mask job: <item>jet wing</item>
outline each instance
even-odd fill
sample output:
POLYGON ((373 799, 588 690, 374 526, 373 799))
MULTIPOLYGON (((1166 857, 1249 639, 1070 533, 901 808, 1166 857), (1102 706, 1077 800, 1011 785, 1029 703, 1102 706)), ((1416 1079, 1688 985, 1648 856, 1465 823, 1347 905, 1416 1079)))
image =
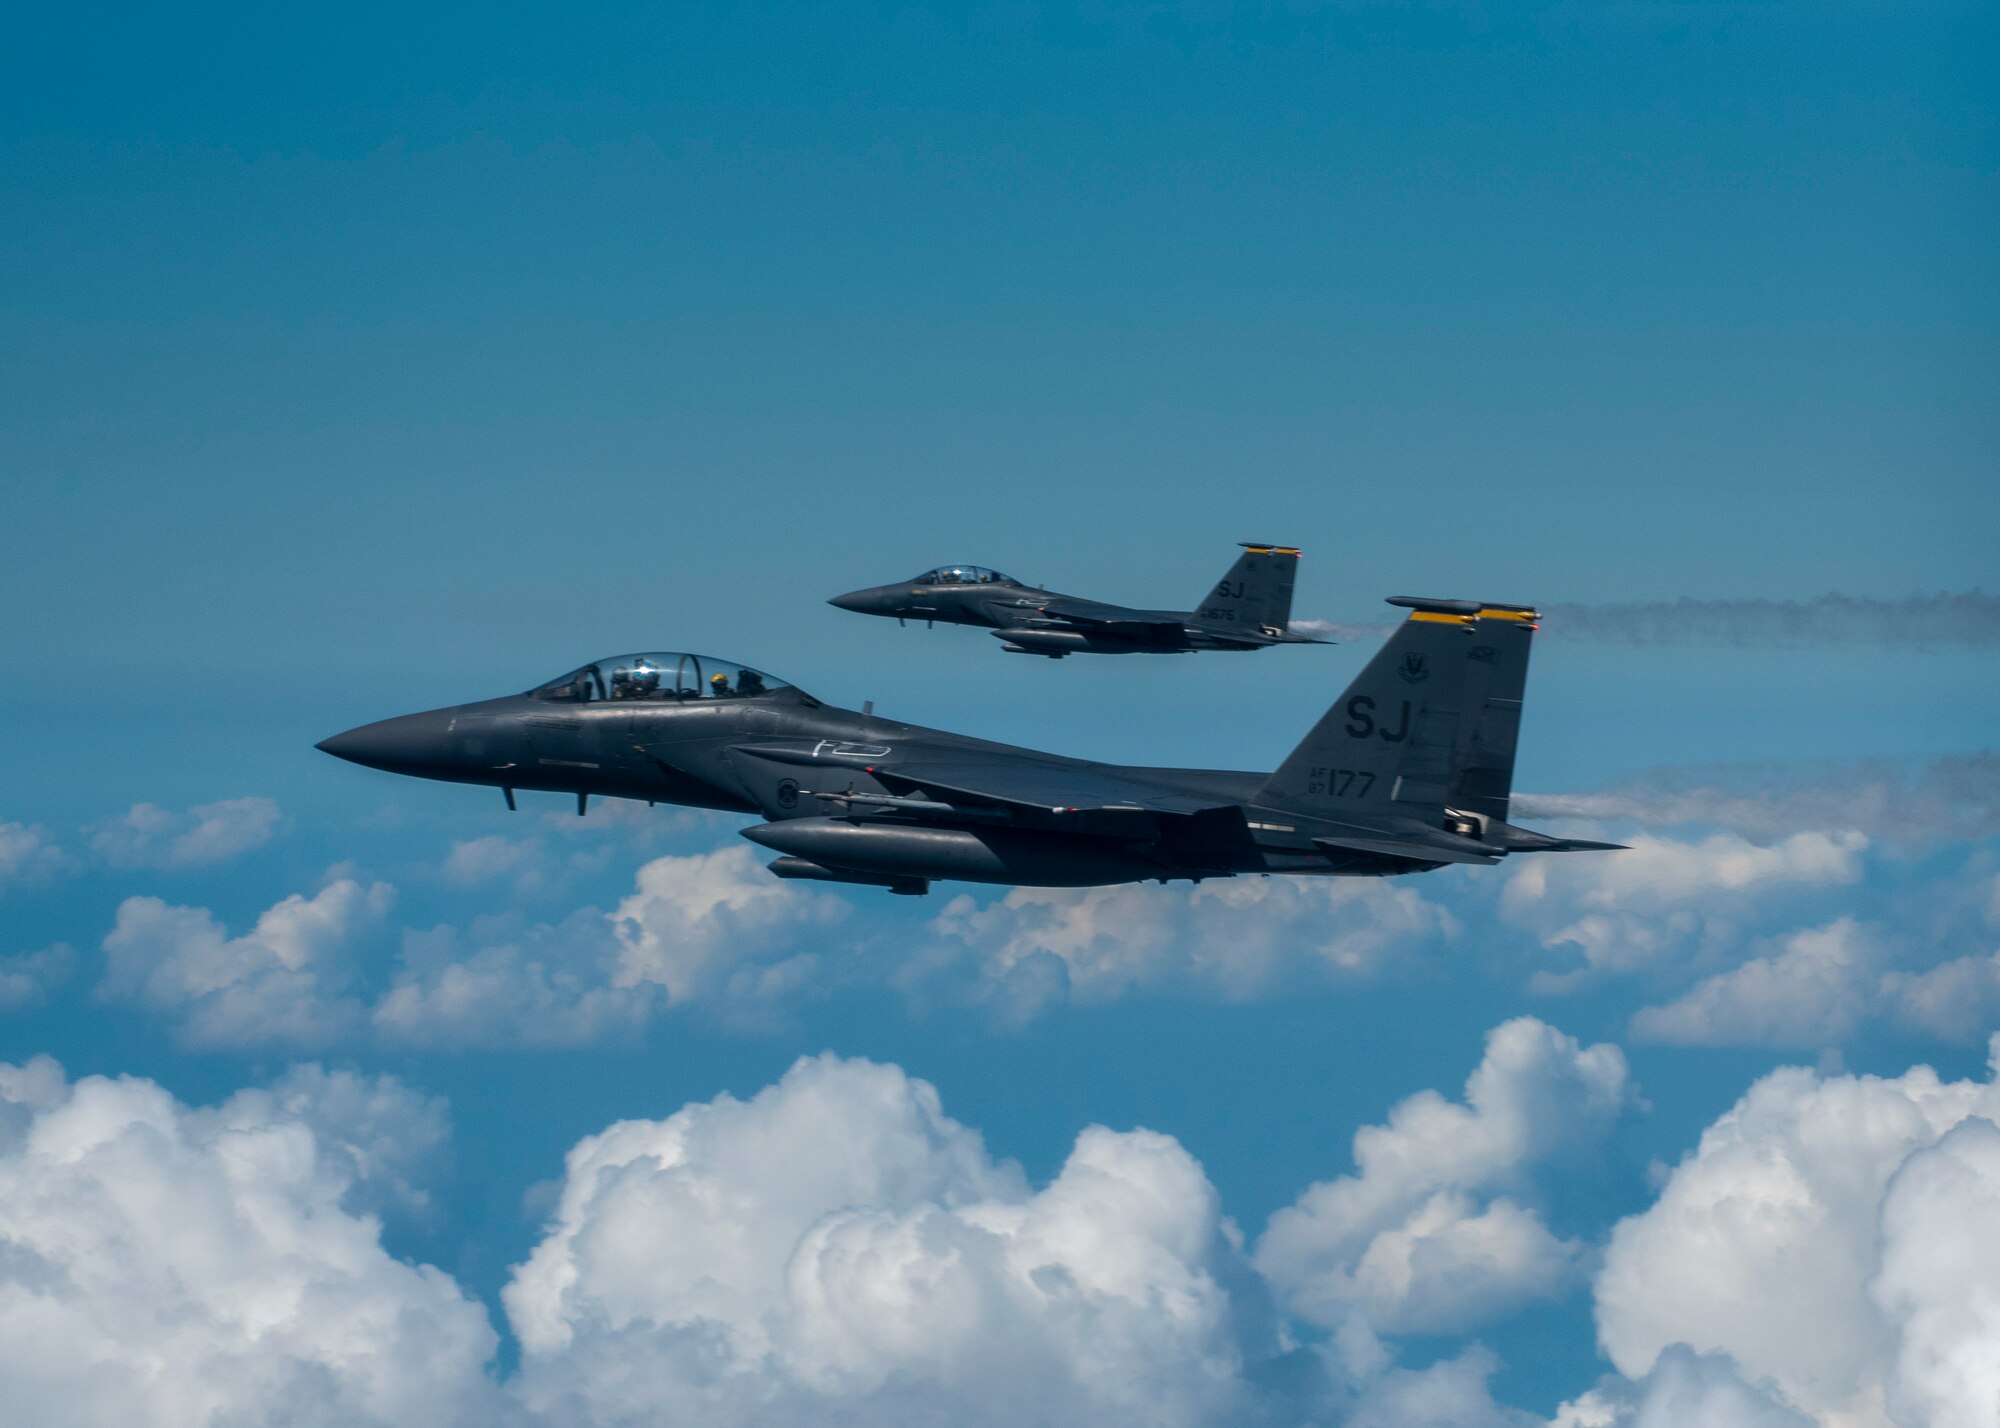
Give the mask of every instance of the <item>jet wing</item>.
POLYGON ((1178 612, 1139 610, 1058 596, 1036 607, 1040 615, 1068 626, 1096 630, 1133 639, 1166 641, 1180 638, 1185 628, 1185 617, 1178 612))
POLYGON ((1208 809, 1237 806, 1230 800, 1171 790, 1105 770, 1027 762, 925 760, 872 767, 872 775, 888 788, 915 790, 947 803, 967 801, 1013 807, 1044 813, 1124 812, 1187 815, 1208 809))

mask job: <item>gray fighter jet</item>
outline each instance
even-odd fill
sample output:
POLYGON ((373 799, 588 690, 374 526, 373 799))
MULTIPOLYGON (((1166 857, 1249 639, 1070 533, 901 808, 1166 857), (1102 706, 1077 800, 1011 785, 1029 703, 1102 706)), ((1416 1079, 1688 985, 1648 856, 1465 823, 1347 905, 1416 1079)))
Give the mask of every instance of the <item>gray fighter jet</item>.
POLYGON ((969 565, 941 566, 905 582, 852 591, 828 601, 837 607, 864 614, 986 627, 1012 652, 1060 658, 1073 653, 1178 653, 1211 650, 1253 650, 1276 644, 1331 643, 1290 631, 1289 620, 1299 549, 1243 542, 1244 552, 1193 611, 1146 610, 1098 602, 1031 587, 992 569, 969 565))
POLYGON ((580 815, 592 794, 735 811, 762 818, 743 835, 783 855, 769 866, 777 876, 869 885, 920 895, 935 880, 1042 886, 1079 886, 1276 873, 1373 877, 1431 870, 1446 864, 1492 864, 1511 854, 1616 848, 1527 831, 1506 821, 1535 612, 1520 606, 1398 597, 1411 613, 1275 773, 1135 767, 1061 757, 835 708, 756 670, 694 654, 652 653, 598 661, 522 694, 403 716, 337 734, 317 746, 343 759, 395 773, 502 788, 510 808, 518 788, 573 793, 580 815))

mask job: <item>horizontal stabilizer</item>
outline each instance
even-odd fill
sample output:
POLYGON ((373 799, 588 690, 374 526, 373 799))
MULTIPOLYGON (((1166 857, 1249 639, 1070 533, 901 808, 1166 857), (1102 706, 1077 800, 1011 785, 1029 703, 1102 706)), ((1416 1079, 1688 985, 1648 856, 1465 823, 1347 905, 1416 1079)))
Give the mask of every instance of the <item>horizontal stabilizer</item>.
POLYGON ((1432 861, 1491 863, 1497 861, 1506 850, 1418 821, 1402 820, 1386 826, 1323 821, 1312 831, 1316 842, 1432 861))
POLYGON ((1312 839, 1316 845, 1329 850, 1355 851, 1425 862, 1490 865, 1500 861, 1495 853, 1477 850, 1480 846, 1470 840, 1459 840, 1465 847, 1446 846, 1440 843, 1410 841, 1383 834, 1371 837, 1338 835, 1320 835, 1312 839))
POLYGON ((1577 839, 1558 838, 1493 819, 1486 822, 1486 837, 1489 842, 1510 853, 1531 852, 1599 851, 1626 850, 1628 845, 1577 839))

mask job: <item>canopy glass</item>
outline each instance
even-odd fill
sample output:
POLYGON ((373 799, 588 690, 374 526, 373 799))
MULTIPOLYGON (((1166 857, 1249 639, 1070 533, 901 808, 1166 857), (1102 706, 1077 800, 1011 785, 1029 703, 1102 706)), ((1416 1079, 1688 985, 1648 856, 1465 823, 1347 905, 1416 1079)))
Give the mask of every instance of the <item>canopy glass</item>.
POLYGON ((569 703, 669 701, 727 698, 754 698, 793 688, 788 683, 751 668, 727 661, 683 652, 647 652, 598 660, 529 691, 532 698, 569 703))
POLYGON ((1011 578, 997 571, 982 567, 967 565, 954 565, 930 570, 914 578, 911 583, 921 585, 1012 583, 1011 578))

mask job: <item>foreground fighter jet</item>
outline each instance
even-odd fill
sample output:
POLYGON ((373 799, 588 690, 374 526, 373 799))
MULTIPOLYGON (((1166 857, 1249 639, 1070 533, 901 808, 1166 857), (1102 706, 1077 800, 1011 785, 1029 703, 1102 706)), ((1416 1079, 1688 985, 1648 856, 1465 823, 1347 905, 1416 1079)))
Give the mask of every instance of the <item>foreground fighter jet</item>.
POLYGON ((988 627, 1009 651, 1059 658, 1072 653, 1191 652, 1205 650, 1251 650, 1282 643, 1329 643, 1289 631, 1298 549, 1243 542, 1244 552, 1194 611, 1145 610, 1097 602, 1030 587, 994 570, 966 565, 939 567, 906 582, 852 591, 828 602, 857 613, 988 627))
POLYGON ((317 747, 346 760, 395 773, 501 787, 511 808, 518 788, 574 793, 581 814, 591 794, 728 810, 761 816, 743 835, 782 854, 770 867, 777 876, 869 885, 920 895, 937 879, 1012 885, 1077 886, 1274 873, 1375 876, 1427 871, 1448 863, 1491 864, 1510 854, 1618 847, 1536 834, 1505 821, 1535 613, 1525 607, 1398 597, 1411 613, 1275 773, 1128 767, 1039 753, 827 706, 791 685, 739 665, 688 654, 646 654, 594 662, 526 693, 386 720, 330 737, 317 747))

